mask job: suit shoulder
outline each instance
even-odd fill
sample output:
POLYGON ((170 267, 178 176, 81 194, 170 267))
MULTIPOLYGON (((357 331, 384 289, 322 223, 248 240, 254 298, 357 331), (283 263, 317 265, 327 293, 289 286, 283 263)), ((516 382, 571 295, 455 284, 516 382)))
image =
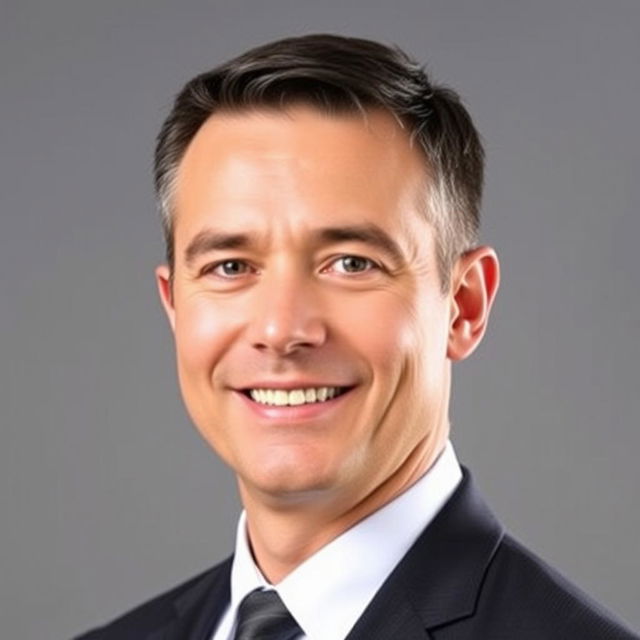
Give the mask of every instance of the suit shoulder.
POLYGON ((138 640, 142 637, 169 623, 175 615, 174 606, 181 597, 198 588, 200 584, 207 585, 215 580, 217 576, 222 574, 230 567, 231 557, 224 561, 177 585, 128 611, 102 627, 93 629, 76 638, 75 640, 138 640))
POLYGON ((635 634, 611 613, 572 583, 533 552, 509 535, 505 535, 486 576, 479 600, 479 610, 496 611, 506 612, 505 623, 514 637, 530 637, 573 640, 595 638, 609 640, 639 640, 640 636, 635 634))

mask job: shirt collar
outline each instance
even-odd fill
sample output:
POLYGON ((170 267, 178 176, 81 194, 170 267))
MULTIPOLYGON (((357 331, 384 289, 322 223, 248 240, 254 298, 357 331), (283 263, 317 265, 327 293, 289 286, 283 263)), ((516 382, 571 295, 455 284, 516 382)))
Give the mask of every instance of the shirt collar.
POLYGON ((235 555, 231 575, 231 613, 234 617, 239 604, 246 594, 257 588, 275 588, 289 610, 310 640, 338 640, 344 638, 387 578, 424 529, 433 519, 454 491, 463 476, 451 442, 448 441, 442 453, 424 476, 402 494, 337 537, 306 560, 274 587, 269 584, 253 561, 246 533, 246 513, 242 513, 238 524, 235 555))

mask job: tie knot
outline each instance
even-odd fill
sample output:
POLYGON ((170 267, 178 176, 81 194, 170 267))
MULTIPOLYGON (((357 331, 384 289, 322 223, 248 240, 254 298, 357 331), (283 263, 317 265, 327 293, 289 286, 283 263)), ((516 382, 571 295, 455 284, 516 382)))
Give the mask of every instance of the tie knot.
POLYGON ((243 599, 238 608, 236 632, 233 640, 292 640, 303 632, 289 612, 276 591, 272 590, 254 590, 243 599))

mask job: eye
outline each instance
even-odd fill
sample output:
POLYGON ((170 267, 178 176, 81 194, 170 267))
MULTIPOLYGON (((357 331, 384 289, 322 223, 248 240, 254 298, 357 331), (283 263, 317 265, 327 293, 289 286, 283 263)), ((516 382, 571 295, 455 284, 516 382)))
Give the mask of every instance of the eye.
POLYGON ((349 274, 369 272, 373 269, 378 269, 379 267, 376 263, 369 259, 361 256, 353 255, 345 255, 339 257, 331 263, 332 270, 341 273, 349 274))
POLYGON ((202 274, 211 274, 226 278, 232 278, 244 275, 251 272, 251 268, 245 261, 237 259, 229 259, 209 265, 203 269, 202 274))

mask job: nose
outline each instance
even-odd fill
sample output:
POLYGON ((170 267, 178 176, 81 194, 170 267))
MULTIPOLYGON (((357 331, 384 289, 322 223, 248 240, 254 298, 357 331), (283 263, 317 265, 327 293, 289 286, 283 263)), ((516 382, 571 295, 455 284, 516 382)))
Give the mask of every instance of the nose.
POLYGON ((280 355, 290 355, 300 351, 318 347, 326 341, 327 330, 317 295, 314 291, 313 284, 301 277, 290 276, 275 278, 269 282, 265 280, 258 288, 251 324, 248 331, 250 343, 255 349, 280 355))

